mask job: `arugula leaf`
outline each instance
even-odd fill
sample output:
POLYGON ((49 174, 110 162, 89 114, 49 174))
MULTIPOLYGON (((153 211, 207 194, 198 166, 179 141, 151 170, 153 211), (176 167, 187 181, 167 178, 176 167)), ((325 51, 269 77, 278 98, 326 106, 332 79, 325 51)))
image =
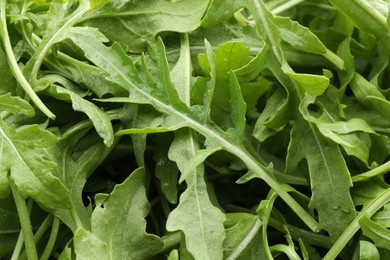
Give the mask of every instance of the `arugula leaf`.
POLYGON ((98 8, 84 15, 83 19, 85 25, 97 28, 113 41, 121 43, 121 45, 126 46, 133 52, 142 52, 145 48, 146 43, 159 33, 163 31, 188 32, 194 30, 199 27, 202 18, 206 10, 209 1, 203 0, 193 0, 181 1, 174 3, 167 1, 152 0, 152 1, 126 1, 116 2, 110 1, 98 8))
MULTIPOLYGON (((93 62, 110 73, 109 79, 125 88, 130 88, 130 96, 126 102, 134 102, 140 104, 151 104, 157 109, 176 118, 176 120, 184 123, 209 138, 240 158, 247 164, 249 168, 268 183, 284 199, 288 201, 293 210, 298 212, 302 219, 315 230, 317 225, 310 215, 297 204, 267 173, 267 169, 254 160, 247 151, 238 145, 231 142, 231 136, 223 132, 217 127, 211 128, 202 125, 202 121, 198 119, 198 111, 194 106, 192 111, 188 108, 178 99, 178 95, 172 88, 171 83, 166 81, 170 74, 166 69, 166 64, 160 61, 162 72, 160 76, 167 85, 159 89, 154 86, 150 86, 141 83, 141 80, 130 58, 124 54, 122 49, 117 45, 108 48, 103 45, 92 38, 84 38, 81 36, 72 38, 93 62), (126 65, 117 61, 126 60, 126 65), (143 87, 137 86, 138 83, 143 87), (170 93, 174 96, 169 97, 170 93), (99 55, 94 55, 99 52, 99 55)), ((126 99, 121 99, 122 103, 126 99)))
POLYGON ((49 132, 42 129, 36 125, 27 126, 17 129, 13 126, 9 126, 0 120, 1 156, 1 193, 3 198, 9 191, 9 181, 14 182, 17 188, 23 197, 31 197, 44 206, 50 208, 70 208, 70 201, 67 189, 51 172, 56 165, 52 162, 47 160, 41 154, 42 150, 55 144, 56 140, 56 136, 49 132))
POLYGON ((379 253, 376 247, 371 243, 363 240, 359 242, 360 250, 359 259, 369 259, 371 260, 380 259, 379 253))
POLYGON ((226 234, 226 238, 224 241, 224 257, 228 259, 233 259, 241 257, 254 257, 261 258, 266 257, 262 251, 258 252, 251 248, 256 248, 256 246, 251 244, 258 243, 262 240, 259 236, 262 223, 257 216, 245 213, 229 213, 225 215, 227 219, 225 222, 226 234), (251 255, 251 251, 253 251, 251 255))
POLYGON ((280 259, 388 259, 390 190, 389 185, 390 158, 389 77, 389 3, 381 0, 302 1, 272 0, 221 1, 217 0, 94 0, 66 1, 54 0, 12 1, 0 0, 0 140, 0 254, 1 259, 136 259, 280 259))
POLYGON ((35 115, 35 111, 34 110, 29 103, 22 99, 18 97, 14 97, 9 93, 5 94, 0 96, 0 110, 2 111, 6 111, 15 114, 23 114, 31 117, 35 115))
POLYGON ((49 94, 55 97, 60 100, 64 100, 72 102, 72 106, 75 111, 83 112, 89 117, 93 124, 98 134, 103 138, 105 145, 109 147, 113 144, 114 140, 114 135, 112 127, 109 116, 101 109, 81 97, 75 93, 71 91, 61 87, 54 84, 48 90, 49 94))
POLYGON ((74 232, 80 227, 90 231, 90 219, 92 211, 91 205, 85 206, 81 198, 82 197, 82 193, 86 180, 101 163, 103 159, 107 156, 110 150, 102 143, 94 140, 94 144, 88 147, 75 158, 75 146, 78 140, 85 134, 82 132, 64 140, 60 140, 58 144, 47 152, 58 165, 54 172, 57 177, 64 183, 69 190, 70 197, 72 202, 72 208, 64 210, 57 208, 52 212, 57 216, 74 232))
POLYGON ((136 259, 151 256, 164 245, 159 238, 145 232, 146 225, 145 218, 149 210, 149 205, 146 199, 144 183, 145 174, 144 169, 140 168, 132 173, 122 184, 116 186, 110 195, 103 194, 99 194, 95 197, 97 205, 92 214, 91 222, 92 232, 81 229, 76 231, 74 243, 76 256, 81 259, 92 259, 103 256, 107 259, 132 258, 136 259), (88 247, 90 250, 83 250, 88 247), (120 215, 121 219, 117 220, 120 215))
POLYGON ((359 223, 362 229, 364 235, 368 237, 373 240, 376 246, 388 249, 388 245, 390 241, 390 230, 387 229, 378 224, 371 220, 367 217, 364 217, 359 220, 359 223))

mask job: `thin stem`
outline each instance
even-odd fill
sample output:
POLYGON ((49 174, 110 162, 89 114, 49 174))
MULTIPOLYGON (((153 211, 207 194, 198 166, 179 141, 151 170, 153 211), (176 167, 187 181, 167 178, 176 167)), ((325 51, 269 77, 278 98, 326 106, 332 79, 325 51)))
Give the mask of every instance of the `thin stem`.
POLYGON ((38 258, 33 234, 32 230, 32 226, 30 220, 29 211, 24 199, 20 196, 19 192, 17 189, 16 185, 11 180, 10 184, 15 203, 19 217, 23 234, 23 236, 27 253, 28 259, 31 260, 37 260, 38 258))
POLYGON ((58 218, 54 216, 52 224, 52 228, 48 242, 44 251, 40 259, 42 260, 46 260, 49 259, 50 256, 55 244, 59 230, 60 222, 59 218, 58 218))
POLYGON ((31 99, 34 104, 47 116, 53 120, 56 116, 50 111, 37 95, 24 76, 17 63, 16 58, 13 52, 8 32, 6 20, 6 0, 1 0, 0 5, 0 16, 1 20, 0 25, 0 32, 5 50, 8 60, 11 69, 15 77, 20 85, 25 91, 31 99))
POLYGON ((155 255, 158 255, 169 250, 170 249, 176 247, 180 244, 182 237, 182 233, 180 230, 179 232, 171 233, 161 238, 164 244, 162 248, 155 253, 155 255))
POLYGON ((24 242, 23 235, 22 229, 19 234, 17 242, 14 249, 13 253, 11 257, 11 260, 16 260, 20 259, 19 257, 23 247, 24 242))
POLYGON ((332 248, 328 252, 322 260, 331 260, 335 259, 351 239, 354 235, 360 228, 359 221, 362 217, 370 217, 381 208, 390 201, 390 188, 389 188, 371 201, 371 203, 364 208, 348 227, 334 244, 332 248))
POLYGON ((275 14, 279 14, 284 12, 289 9, 305 1, 306 0, 288 0, 287 2, 278 6, 272 10, 271 9, 271 13, 275 14))
POLYGON ((267 229, 268 223, 274 203, 277 197, 278 197, 275 191, 271 190, 269 193, 265 202, 266 204, 263 210, 260 215, 263 222, 262 233, 264 248, 266 252, 268 260, 269 259, 273 259, 272 254, 269 246, 267 229))
POLYGON ((355 182, 359 182, 367 180, 373 177, 381 175, 389 171, 390 171, 390 161, 387 162, 371 170, 364 173, 358 175, 352 176, 352 181, 355 182))
POLYGON ((271 251, 282 252, 286 254, 289 258, 290 259, 294 259, 299 260, 301 259, 299 255, 289 246, 283 244, 280 244, 272 246, 270 248, 271 251))
POLYGON ((343 60, 337 55, 328 49, 327 48, 327 52, 324 54, 321 55, 331 62, 336 66, 337 66, 337 68, 341 70, 345 70, 345 65, 343 60))
MULTIPOLYGON (((52 221, 52 215, 48 215, 42 223, 34 235, 34 238, 35 244, 39 244, 38 243, 46 232, 50 226, 52 221)), ((27 259, 26 258, 26 251, 24 251, 20 256, 19 260, 27 259)))
POLYGON ((71 214, 74 221, 76 225, 76 231, 78 228, 82 228, 84 227, 77 212, 75 208, 73 207, 71 210, 71 214))
MULTIPOLYGON (((331 248, 332 244, 331 240, 328 236, 317 233, 312 232, 308 230, 302 228, 287 224, 287 228, 289 231, 293 239, 297 241, 301 238, 308 242, 311 245, 313 245, 325 248, 331 248)), ((285 230, 284 224, 274 218, 270 217, 268 225, 282 232, 286 231, 285 230)))

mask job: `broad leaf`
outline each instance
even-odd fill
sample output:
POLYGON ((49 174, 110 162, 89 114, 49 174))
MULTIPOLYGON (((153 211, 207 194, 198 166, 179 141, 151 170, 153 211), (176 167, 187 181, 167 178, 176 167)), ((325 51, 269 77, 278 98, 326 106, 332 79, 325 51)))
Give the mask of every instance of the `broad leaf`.
POLYGON ((0 193, 1 197, 7 196, 9 189, 9 181, 14 182, 22 197, 32 197, 43 206, 49 208, 71 208, 69 192, 62 182, 52 174, 52 170, 56 167, 55 163, 46 159, 42 154, 44 149, 55 145, 56 139, 55 135, 43 129, 36 125, 25 126, 17 129, 13 126, 9 126, 0 120, 0 193))
POLYGON ((131 174, 123 183, 116 186, 110 195, 100 194, 96 195, 96 207, 92 214, 92 234, 107 245, 109 259, 134 259, 147 258, 152 255, 164 245, 157 236, 145 233, 146 223, 145 218, 150 210, 150 206, 147 200, 145 187, 144 185, 145 173, 144 169, 138 169, 131 174))

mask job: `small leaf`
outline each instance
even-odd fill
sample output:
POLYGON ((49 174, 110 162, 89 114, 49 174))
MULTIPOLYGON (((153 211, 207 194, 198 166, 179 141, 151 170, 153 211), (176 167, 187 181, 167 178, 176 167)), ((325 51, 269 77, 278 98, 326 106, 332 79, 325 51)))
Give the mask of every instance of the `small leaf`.
POLYGON ((380 225, 385 228, 390 228, 390 204, 386 204, 383 209, 383 210, 377 212, 370 218, 374 221, 380 225))
POLYGON ((290 72, 286 73, 298 86, 303 88, 307 93, 313 96, 319 96, 323 94, 329 85, 329 80, 328 78, 323 76, 310 74, 294 73, 288 73, 290 72))
POLYGON ((113 144, 114 139, 114 135, 110 119, 108 115, 101 109, 92 103, 84 99, 78 95, 73 92, 59 86, 53 85, 50 89, 51 94, 59 99, 65 100, 70 99, 72 103, 72 106, 75 111, 79 111, 85 113, 89 117, 93 124, 98 134, 103 138, 105 145, 109 147, 113 144))
MULTIPOLYGON (((224 259, 236 259, 241 257, 249 252, 244 252, 254 250, 258 255, 261 248, 251 248, 251 244, 255 243, 255 239, 257 240, 262 224, 261 220, 257 216, 245 213, 230 213, 226 214, 227 220, 225 221, 226 233, 226 238, 224 241, 224 259)), ((260 260, 261 252, 258 256, 260 260)))
POLYGON ((235 136, 236 134, 237 143, 244 142, 245 131, 246 121, 246 104, 244 101, 239 83, 233 71, 229 72, 230 80, 230 96, 231 116, 233 123, 235 136))
POLYGON ((362 260, 380 260, 380 256, 377 248, 372 243, 367 241, 361 240, 359 243, 360 248, 359 255, 359 259, 362 260))
POLYGON ((308 28, 301 25, 298 22, 294 21, 287 17, 282 17, 278 16, 274 17, 273 21, 277 29, 278 29, 280 38, 287 43, 300 50, 317 54, 325 54, 327 50, 323 43, 319 39, 315 34, 311 32, 308 28))
POLYGON ((243 1, 241 0, 212 0, 207 9, 206 13, 203 18, 202 21, 202 26, 207 27, 213 26, 217 24, 225 21, 231 18, 235 12, 239 10, 243 5, 243 1))
POLYGON ((19 97, 14 97, 9 93, 0 96, 0 111, 7 111, 16 114, 23 114, 31 117, 35 115, 35 111, 34 110, 28 102, 24 100, 19 97))
POLYGON ((374 242, 377 247, 380 247, 386 249, 390 248, 388 247, 390 243, 390 230, 387 229, 378 224, 371 220, 367 217, 363 217, 359 220, 359 224, 362 230, 364 235, 368 237, 374 242))

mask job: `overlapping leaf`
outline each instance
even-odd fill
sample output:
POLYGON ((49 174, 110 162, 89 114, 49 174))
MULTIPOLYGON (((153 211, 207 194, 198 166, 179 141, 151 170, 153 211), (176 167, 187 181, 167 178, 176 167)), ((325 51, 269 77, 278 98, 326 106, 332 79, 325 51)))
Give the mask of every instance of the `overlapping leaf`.
POLYGON ((20 193, 25 197, 31 197, 46 207, 51 208, 69 208, 70 204, 69 193, 65 186, 51 172, 56 166, 56 164, 46 159, 42 155, 42 150, 54 145, 57 139, 55 135, 42 129, 36 125, 25 126, 16 130, 14 126, 9 126, 0 120, 0 146, 1 184, 1 193, 3 198, 9 191, 9 182, 11 181, 15 183, 20 193))
POLYGON ((151 208, 146 197, 146 192, 144 184, 145 173, 144 169, 140 168, 132 173, 123 183, 116 186, 110 195, 102 194, 96 196, 96 201, 97 205, 92 214, 92 232, 81 229, 77 230, 74 242, 76 255, 78 259, 94 259, 103 257, 106 259, 133 259, 148 258, 163 246, 162 241, 154 235, 145 233, 146 223, 145 218, 151 208))

